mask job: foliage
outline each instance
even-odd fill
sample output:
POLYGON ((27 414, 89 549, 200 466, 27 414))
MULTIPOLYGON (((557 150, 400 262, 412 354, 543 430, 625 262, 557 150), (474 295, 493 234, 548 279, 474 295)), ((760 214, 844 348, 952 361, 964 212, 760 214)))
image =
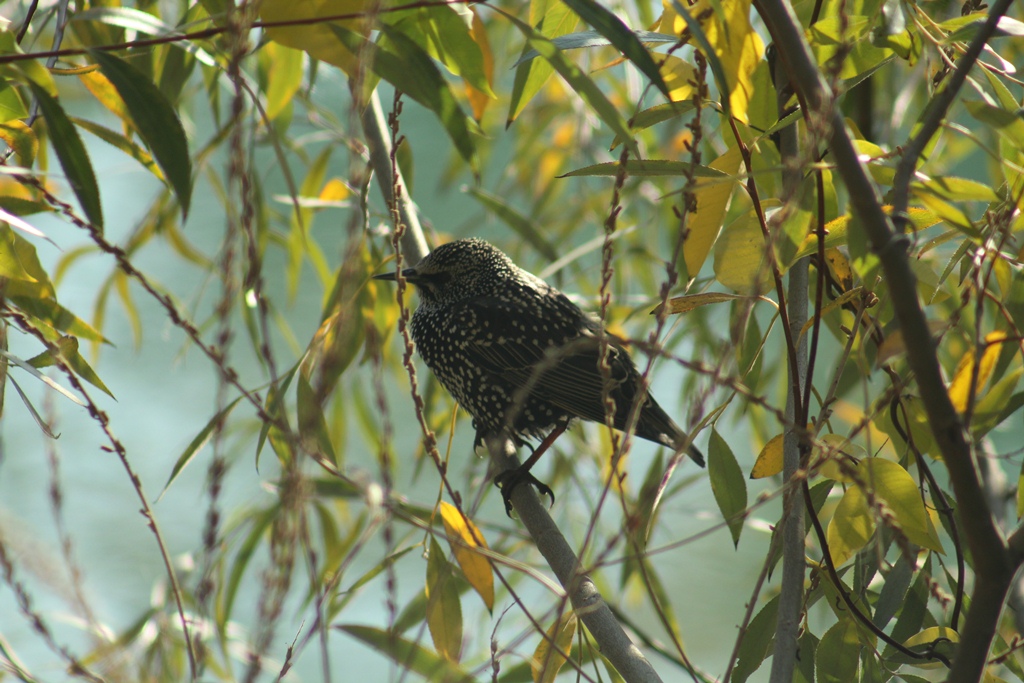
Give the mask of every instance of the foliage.
POLYGON ((1 465, 45 468, 30 449, 50 454, 50 498, 66 578, 59 592, 75 624, 38 606, 47 584, 0 518, 0 565, 12 608, 32 632, 17 639, 0 629, 0 662, 15 679, 36 680, 58 666, 85 680, 243 680, 351 676, 349 653, 379 653, 379 677, 498 681, 643 678, 622 667, 557 567, 558 586, 489 483, 486 462, 470 457, 473 428, 439 385, 416 364, 404 327, 414 299, 370 278, 391 262, 416 225, 396 225, 403 200, 420 199, 438 240, 485 235, 527 268, 572 294, 626 340, 659 398, 708 451, 708 477, 677 469, 681 459, 594 425, 578 426, 559 439, 537 469, 559 496, 552 512, 587 572, 664 679, 749 680, 847 681, 925 680, 929 668, 951 667, 950 680, 1024 680, 1024 592, 1012 581, 1024 555, 1021 451, 1024 359, 1024 122, 1020 115, 1024 23, 1019 3, 804 0, 788 14, 772 0, 665 0, 662 4, 543 0, 521 3, 180 0, 160 3, 16 3, 12 21, 0 25, 0 281, 3 371, 39 432, 1 465), (146 527, 162 573, 146 577, 157 597, 121 625, 87 599, 66 503, 58 462, 86 458, 103 477, 128 480, 144 516, 115 523, 146 527), (129 449, 125 422, 110 418, 113 394, 139 422, 166 388, 152 385, 126 396, 112 381, 129 334, 143 350, 156 344, 154 326, 171 329, 183 357, 208 369, 205 419, 179 433, 183 450, 170 456, 158 440, 129 449), (692 617, 691 605, 741 575, 738 561, 687 577, 676 549, 763 558, 741 601, 711 626, 692 617), (113 148, 159 184, 132 226, 93 157, 113 148), (168 538, 151 490, 187 488, 206 519, 187 542, 168 538), (720 654, 687 651, 708 628, 730 640, 720 654), (94 297, 92 311, 71 310, 60 302, 73 287, 94 297), (156 481, 136 474, 143 451, 162 454, 156 481), (60 414, 87 415, 58 441, 55 390, 60 414), (391 100, 385 129, 371 116, 380 99, 391 100), (64 250, 51 264, 42 254, 47 240, 64 250), (817 67, 804 72, 801 39, 817 67))

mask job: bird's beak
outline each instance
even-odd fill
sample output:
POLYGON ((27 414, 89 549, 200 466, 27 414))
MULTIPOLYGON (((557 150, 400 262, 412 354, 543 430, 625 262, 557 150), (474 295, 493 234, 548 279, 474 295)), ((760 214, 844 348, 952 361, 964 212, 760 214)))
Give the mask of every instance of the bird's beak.
MULTIPOLYGON (((419 278, 418 279, 417 271, 413 268, 407 268, 402 271, 402 276, 407 280, 415 284, 419 278)), ((396 272, 388 272, 372 276, 373 279, 391 281, 395 281, 397 278, 396 272)))

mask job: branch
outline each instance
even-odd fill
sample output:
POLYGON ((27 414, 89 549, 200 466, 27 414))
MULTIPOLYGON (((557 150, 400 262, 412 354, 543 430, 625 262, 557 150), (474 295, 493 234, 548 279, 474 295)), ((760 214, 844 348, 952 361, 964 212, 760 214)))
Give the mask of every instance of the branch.
MULTIPOLYGON (((591 578, 582 572, 579 560, 563 535, 548 513, 532 486, 523 484, 514 488, 511 494, 511 501, 517 514, 568 595, 576 613, 598 644, 601 653, 628 683, 660 683, 661 679, 653 667, 640 650, 628 637, 601 596, 591 578)), ((501 438, 488 438, 485 444, 498 471, 515 470, 518 466, 514 446, 509 440, 501 438)))
MULTIPOLYGON (((964 535, 970 544, 977 580, 962 639, 949 681, 977 681, 981 675, 1005 595, 1015 568, 993 520, 980 483, 960 416, 953 407, 940 373, 935 344, 916 294, 916 278, 909 266, 907 238, 893 229, 881 206, 877 192, 860 163, 832 97, 821 78, 803 34, 788 5, 781 0, 760 0, 758 9, 787 68, 798 95, 809 129, 824 135, 837 168, 847 188, 852 211, 861 229, 865 230, 883 268, 897 320, 906 343, 908 364, 914 373, 931 428, 953 484, 964 525, 964 535)), ((996 1, 986 27, 1009 5, 1008 0, 996 1)), ((956 72, 965 71, 974 61, 965 55, 956 72)), ((956 95, 956 89, 949 87, 939 103, 956 95)), ((946 109, 937 105, 935 111, 944 114, 946 109)), ((984 27, 975 41, 984 39, 984 27)))
MULTIPOLYGON (((773 683, 792 681, 798 655, 798 636, 804 600, 805 558, 805 527, 801 489, 797 486, 786 486, 783 495, 783 511, 780 519, 782 547, 782 574, 770 679, 773 683)), ((801 463, 801 446, 810 406, 800 395, 809 383, 806 337, 800 333, 807 318, 808 282, 808 257, 796 262, 790 270, 787 294, 789 338, 797 346, 791 350, 785 424, 791 425, 784 435, 783 466, 783 481, 796 482, 801 463)), ((800 182, 799 153, 795 126, 790 126, 779 131, 779 144, 783 165, 784 196, 794 199, 800 182)), ((787 77, 780 61, 774 64, 779 113, 781 119, 791 91, 787 77)), ((769 243, 765 247, 770 250, 774 247, 769 243)))

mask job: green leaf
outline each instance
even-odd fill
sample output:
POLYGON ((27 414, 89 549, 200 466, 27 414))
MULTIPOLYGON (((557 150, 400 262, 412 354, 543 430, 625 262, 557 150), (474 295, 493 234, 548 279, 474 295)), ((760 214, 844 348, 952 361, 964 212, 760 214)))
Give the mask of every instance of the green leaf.
POLYGON ((828 526, 826 534, 833 565, 839 567, 868 543, 875 530, 875 520, 868 507, 867 499, 861 487, 854 485, 847 489, 839 503, 828 526))
MULTIPOLYGON (((484 60, 480 45, 474 40, 470 28, 472 13, 462 5, 438 4, 395 13, 398 18, 392 25, 417 44, 432 57, 443 64, 453 74, 460 77, 481 92, 495 98, 484 67, 484 60)), ((395 17, 386 17, 389 21, 395 17)))
POLYGON ((63 170, 88 220, 99 229, 103 229, 103 217, 98 186, 87 152, 75 128, 55 98, 34 81, 29 81, 33 94, 46 121, 54 149, 63 170))
POLYGON ((28 112, 17 90, 5 78, 0 78, 0 123, 6 123, 10 121, 21 120, 28 117, 28 112))
POLYGON ((476 678, 456 664, 448 661, 413 641, 395 635, 385 630, 373 627, 351 624, 349 625, 337 625, 333 627, 372 647, 389 658, 399 666, 418 674, 427 680, 445 683, 476 683, 476 678))
POLYGON ((979 101, 965 101, 964 105, 970 114, 981 123, 990 128, 1019 150, 1024 151, 1024 119, 1013 112, 979 101))
MULTIPOLYGON (((594 47, 606 47, 614 44, 600 32, 593 30, 588 30, 551 37, 551 42, 557 47, 562 50, 578 49, 594 47)), ((678 36, 649 31, 633 31, 629 30, 641 43, 658 44, 679 42, 678 36)), ((530 49, 525 52, 513 66, 517 67, 540 56, 536 50, 530 49)))
POLYGON ((910 541, 918 545, 942 553, 942 546, 936 531, 929 518, 917 484, 907 470, 898 463, 880 458, 867 458, 858 465, 858 479, 874 489, 875 493, 884 500, 894 515, 896 522, 910 541))
POLYGON ((847 683, 857 680, 857 673, 859 668, 861 643, 858 637, 858 625, 853 619, 842 619, 830 628, 822 637, 816 650, 816 683, 847 683))
POLYGON ((260 542, 264 534, 281 511, 279 506, 273 505, 267 509, 256 512, 251 511, 242 518, 252 522, 252 527, 236 553, 223 587, 217 607, 218 632, 224 633, 226 624, 232 615, 234 602, 246 568, 260 546, 260 542))
MULTIPOLYGON (((688 162, 654 159, 631 159, 626 161, 626 171, 628 175, 639 177, 682 177, 690 171, 692 165, 688 162)), ((574 170, 558 176, 559 178, 592 176, 613 177, 617 175, 620 166, 620 162, 605 162, 574 170)), ((717 181, 732 183, 736 179, 728 174, 708 166, 698 165, 693 168, 694 177, 707 178, 712 180, 700 183, 700 187, 706 187, 717 181)))
POLYGON ((738 546, 739 539, 744 525, 747 502, 746 481, 733 453, 725 440, 713 429, 710 437, 708 459, 708 469, 710 482, 715 498, 732 534, 734 545, 738 546))
POLYGON ((416 101, 436 114, 463 159, 475 167, 476 163, 475 145, 471 137, 469 120, 459 105, 444 78, 427 53, 414 42, 399 31, 386 25, 381 25, 382 38, 379 43, 370 42, 357 33, 343 26, 331 24, 330 28, 353 54, 361 55, 373 72, 416 101))
POLYGON ((93 342, 110 343, 101 333, 92 326, 80 319, 53 299, 27 296, 11 296, 9 300, 28 315, 62 333, 86 339, 93 342))
POLYGON ((184 129, 171 104, 157 86, 139 71, 122 60, 106 52, 90 50, 90 55, 100 66, 103 73, 114 86, 123 100, 138 132, 149 148, 173 189, 181 206, 183 216, 187 216, 190 203, 192 187, 192 175, 188 144, 184 129))
POLYGON ((325 418, 315 392, 304 374, 300 372, 297 379, 297 427, 300 438, 310 451, 321 454, 332 462, 337 464, 337 458, 331 443, 325 418))
MULTIPOLYGON (((668 98, 668 89, 655 62, 647 49, 633 31, 617 16, 612 12, 593 0, 564 0, 564 2, 588 24, 603 36, 645 75, 668 98)), ((674 42, 678 39, 674 36, 663 36, 668 41, 674 42)))
POLYGON ((498 8, 494 8, 512 22, 524 35, 531 46, 557 71, 576 93, 580 95, 597 115, 611 130, 615 135, 626 141, 634 157, 640 156, 636 143, 626 121, 597 85, 575 64, 566 59, 563 53, 545 36, 512 15, 498 8))
MULTIPOLYGON (((555 71, 552 65, 544 60, 524 60, 527 54, 532 53, 540 54, 533 50, 529 50, 529 42, 523 47, 523 55, 517 63, 506 124, 507 129, 555 71)), ((555 39, 572 31, 578 22, 576 15, 560 0, 530 0, 530 23, 550 39, 555 39)))
POLYGON ((436 651, 450 662, 459 662, 462 644, 463 622, 459 592, 449 563, 442 548, 435 538, 431 537, 430 548, 427 560, 426 583, 426 592, 428 599, 426 620, 436 651))
POLYGON ((218 425, 222 423, 243 397, 239 396, 221 411, 217 413, 195 437, 177 459, 166 483, 158 497, 158 500, 164 495, 174 480, 204 447, 209 441, 218 425))
POLYGON ((732 680, 736 683, 744 683, 762 664, 774 639, 779 600, 776 595, 759 611, 749 624, 739 647, 736 666, 733 671, 732 680))

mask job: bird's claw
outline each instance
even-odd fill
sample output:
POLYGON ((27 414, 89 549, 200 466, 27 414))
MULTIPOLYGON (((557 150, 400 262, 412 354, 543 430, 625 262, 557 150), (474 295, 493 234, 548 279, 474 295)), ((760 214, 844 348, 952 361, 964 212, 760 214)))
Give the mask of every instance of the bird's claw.
POLYGON ((520 467, 515 469, 508 470, 498 473, 494 478, 494 483, 500 488, 507 514, 510 518, 513 508, 511 502, 511 495, 515 488, 524 483, 533 485, 542 496, 549 496, 552 507, 556 499, 551 488, 539 480, 527 469, 520 467))

